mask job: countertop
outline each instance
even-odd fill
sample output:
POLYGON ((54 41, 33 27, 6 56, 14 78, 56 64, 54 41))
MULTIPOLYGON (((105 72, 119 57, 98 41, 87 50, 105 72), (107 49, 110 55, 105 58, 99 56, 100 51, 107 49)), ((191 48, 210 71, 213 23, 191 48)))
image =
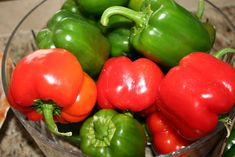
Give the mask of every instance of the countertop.
MULTIPOLYGON (((40 150, 37 145, 24 128, 18 121, 15 117, 12 111, 10 110, 7 117, 6 121, 3 126, 3 127, 0 131, 0 156, 3 157, 44 157, 43 153, 40 150)), ((235 21, 235 4, 234 6, 226 7, 222 8, 225 14, 229 17, 231 21, 235 21)), ((0 46, 2 46, 3 47, 6 42, 7 38, 1 38, 0 41, 0 46)))

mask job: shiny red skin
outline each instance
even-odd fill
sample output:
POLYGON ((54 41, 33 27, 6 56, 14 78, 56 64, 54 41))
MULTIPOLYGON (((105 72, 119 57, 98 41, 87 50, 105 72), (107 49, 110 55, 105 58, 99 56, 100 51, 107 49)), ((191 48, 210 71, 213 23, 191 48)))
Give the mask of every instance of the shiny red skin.
POLYGON ((71 53, 63 49, 55 48, 57 49, 43 49, 37 50, 29 54, 20 60, 12 74, 10 85, 8 93, 8 99, 12 107, 24 113, 29 120, 36 121, 44 118, 43 117, 42 113, 37 112, 32 106, 35 100, 43 100, 41 101, 49 100, 53 101, 61 110, 61 114, 55 116, 61 116, 58 118, 54 118, 62 122, 77 122, 83 119, 88 116, 96 102, 96 84, 88 75, 84 73, 80 64, 76 57, 71 53))
POLYGON ((195 52, 185 57, 180 61, 179 65, 171 69, 166 75, 160 84, 159 89, 159 97, 161 102, 158 106, 163 114, 170 120, 175 129, 183 136, 187 139, 194 141, 207 135, 213 131, 217 125, 218 121, 218 116, 229 111, 233 106, 235 102, 235 71, 233 67, 209 54, 201 52, 195 52))
POLYGON ((161 154, 165 154, 173 152, 177 150, 181 149, 190 144, 190 142, 186 140, 182 137, 172 128, 170 123, 167 120, 160 112, 157 111, 152 114, 148 116, 146 120, 147 126, 152 138, 152 143, 154 148, 157 152, 161 154))
POLYGON ((157 98, 157 94, 158 86, 164 75, 158 66, 152 61, 148 59, 144 58, 140 58, 132 62, 128 57, 115 57, 117 58, 112 58, 107 61, 104 66, 98 79, 97 84, 97 94, 98 106, 101 108, 107 108, 125 110, 129 110, 134 112, 138 112, 143 110, 149 107, 155 102, 157 98))

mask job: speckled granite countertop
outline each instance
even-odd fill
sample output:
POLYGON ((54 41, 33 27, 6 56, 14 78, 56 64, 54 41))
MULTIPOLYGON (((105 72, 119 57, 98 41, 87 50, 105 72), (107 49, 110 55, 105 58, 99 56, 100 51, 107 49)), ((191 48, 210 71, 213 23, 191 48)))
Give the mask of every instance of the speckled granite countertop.
MULTIPOLYGON (((40 150, 36 144, 30 136, 25 130, 15 117, 12 111, 11 110, 8 114, 7 119, 3 127, 0 131, 0 156, 3 157, 44 157, 43 153, 40 150)), ((229 7, 223 8, 224 13, 229 17, 231 21, 235 21, 235 6, 233 6, 229 7)), ((4 47, 6 43, 7 38, 0 38, 0 47, 4 47)), ((232 30, 226 30, 228 31, 224 33, 230 33, 228 32, 232 30)))

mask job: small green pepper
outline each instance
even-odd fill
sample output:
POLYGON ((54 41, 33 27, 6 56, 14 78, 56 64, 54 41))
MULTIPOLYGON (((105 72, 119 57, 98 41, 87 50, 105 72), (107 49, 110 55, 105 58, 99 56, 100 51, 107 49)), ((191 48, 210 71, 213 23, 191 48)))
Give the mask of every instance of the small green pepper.
POLYGON ((233 127, 227 140, 226 139, 226 144, 224 148, 224 150, 223 157, 235 157, 235 126, 233 126, 233 127))
POLYGON ((58 23, 65 18, 69 18, 67 17, 71 18, 84 19, 84 17, 83 17, 79 14, 77 14, 65 9, 60 9, 62 10, 58 10, 48 21, 47 24, 47 28, 51 30, 53 30, 57 24, 58 23))
POLYGON ((82 125, 80 132, 80 136, 81 140, 80 147, 82 152, 93 157, 144 157, 145 155, 146 138, 145 134, 144 129, 140 123, 129 115, 124 114, 120 114, 114 110, 102 109, 104 110, 100 110, 93 115, 93 117, 88 118, 82 125))
POLYGON ((144 2, 146 1, 144 0, 129 0, 129 2, 128 6, 131 10, 132 9, 136 11, 140 11, 142 7, 144 2))
POLYGON ((79 15, 67 10, 59 10, 48 22, 47 28, 45 28, 38 32, 36 37, 36 41, 38 48, 62 48, 66 49, 72 53, 77 57, 81 64, 84 71, 94 78, 97 77, 104 63, 109 56, 110 46, 108 39, 101 32, 100 28, 90 21, 79 15))
MULTIPOLYGON (((58 10, 47 22, 47 27, 41 30, 37 33, 36 39, 37 47, 40 48, 56 48, 56 47, 53 40, 53 33, 52 31, 55 27, 57 23, 58 23, 65 18, 74 18, 83 19, 83 17, 79 14, 74 13, 69 10, 65 9, 60 9, 62 10, 58 10)), ((65 6, 66 9, 67 7, 67 2, 65 6)))
POLYGON ((62 6, 61 9, 67 10, 73 12, 73 13, 81 15, 81 13, 76 0, 66 0, 62 6))
POLYGON ((128 0, 77 0, 77 1, 79 5, 81 10, 84 12, 95 15, 101 15, 105 9, 109 8, 107 7, 116 6, 124 6, 128 4, 128 0))
POLYGON ((56 47, 52 38, 53 36, 53 34, 51 30, 47 28, 45 28, 41 30, 37 33, 36 38, 37 47, 40 49, 51 48, 56 48, 56 47))
POLYGON ((235 145, 233 144, 230 149, 225 152, 224 151, 223 157, 235 157, 235 145))
POLYGON ((101 18, 101 22, 104 26, 108 25, 110 17, 114 15, 121 15, 128 18, 132 20, 136 23, 131 34, 130 38, 130 42, 133 46, 136 49, 146 57, 151 59, 167 67, 169 67, 177 65, 179 60, 186 55, 192 52, 199 51, 208 52, 214 44, 211 41, 210 35, 207 30, 199 19, 190 12, 178 4, 173 0, 157 0, 155 3, 146 1, 145 7, 139 11, 135 11, 125 7, 117 6, 111 7, 105 10, 101 18))
POLYGON ((104 37, 99 29, 93 25, 85 21, 77 19, 71 18, 67 18, 58 23, 56 28, 54 29, 53 36, 54 42, 57 47, 64 48, 68 50, 74 54, 77 57, 81 64, 83 68, 83 70, 89 74, 94 77, 98 75, 103 65, 107 59, 109 55, 110 46, 108 40, 104 37))
POLYGON ((128 56, 127 52, 128 54, 130 51, 130 46, 129 42, 130 30, 125 28, 118 28, 120 29, 116 29, 108 34, 108 38, 110 42, 111 46, 111 50, 110 54, 112 57, 123 56, 128 56))

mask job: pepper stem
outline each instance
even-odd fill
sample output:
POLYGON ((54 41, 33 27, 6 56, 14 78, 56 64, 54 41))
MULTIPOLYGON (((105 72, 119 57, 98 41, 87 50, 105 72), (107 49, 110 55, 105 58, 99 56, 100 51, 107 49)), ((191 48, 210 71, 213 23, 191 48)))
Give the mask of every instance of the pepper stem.
POLYGON ((222 117, 224 118, 220 118, 219 121, 223 123, 226 129, 227 133, 226 138, 228 138, 230 136, 231 130, 233 124, 232 120, 228 117, 222 117))
POLYGON ((72 136, 72 132, 67 132, 63 133, 59 132, 56 124, 53 118, 53 114, 55 109, 55 105, 53 104, 45 104, 41 105, 42 112, 44 117, 44 120, 46 124, 48 129, 49 129, 49 131, 56 135, 63 136, 72 136))
POLYGON ((138 26, 142 26, 143 22, 144 24, 146 20, 146 14, 145 14, 142 12, 138 12, 128 8, 120 6, 114 6, 110 7, 104 11, 101 17, 101 20, 100 21, 102 25, 107 26, 108 26, 109 20, 110 17, 114 15, 120 15, 126 17, 135 22, 138 26))
POLYGON ((204 13, 205 7, 205 0, 199 0, 198 3, 197 11, 196 12, 196 16, 200 19, 201 19, 204 13))
POLYGON ((223 56, 230 53, 235 53, 235 49, 231 48, 224 48, 222 49, 221 49, 213 54, 213 56, 221 60, 222 60, 223 56))
POLYGON ((97 139, 102 140, 106 137, 108 136, 108 128, 104 126, 106 125, 100 121, 96 121, 94 124, 95 134, 97 139))

